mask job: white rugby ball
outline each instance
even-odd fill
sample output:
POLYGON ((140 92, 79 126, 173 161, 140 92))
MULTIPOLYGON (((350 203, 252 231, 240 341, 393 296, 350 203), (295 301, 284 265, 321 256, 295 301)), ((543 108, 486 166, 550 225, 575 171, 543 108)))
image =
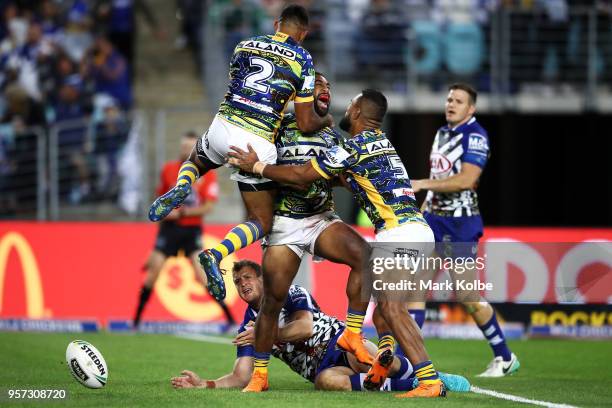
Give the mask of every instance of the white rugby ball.
POLYGON ((71 373, 76 380, 86 387, 95 389, 105 387, 108 377, 108 367, 100 351, 88 342, 83 340, 75 340, 68 344, 66 352, 66 362, 71 373))

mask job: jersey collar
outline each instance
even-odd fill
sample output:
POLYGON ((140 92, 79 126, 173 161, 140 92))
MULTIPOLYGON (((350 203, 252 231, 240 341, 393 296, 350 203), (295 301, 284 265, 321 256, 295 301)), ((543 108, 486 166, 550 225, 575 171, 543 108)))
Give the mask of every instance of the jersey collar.
POLYGON ((451 131, 453 132, 462 133, 459 131, 463 130, 463 128, 476 122, 476 118, 477 117, 473 116, 467 122, 457 126, 453 128, 451 128, 448 124, 444 126, 445 130, 451 131))

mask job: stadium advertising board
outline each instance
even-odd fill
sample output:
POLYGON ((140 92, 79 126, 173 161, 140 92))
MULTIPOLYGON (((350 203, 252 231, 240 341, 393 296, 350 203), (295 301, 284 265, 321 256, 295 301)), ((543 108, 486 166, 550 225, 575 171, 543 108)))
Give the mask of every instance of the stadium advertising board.
MULTIPOLYGON (((132 315, 144 274, 140 272, 155 239, 156 225, 144 223, 48 223, 0 222, 0 318, 65 319, 93 319, 105 324, 112 319, 127 319, 132 315)), ((595 325, 588 309, 578 309, 579 315, 560 309, 566 318, 560 318, 555 303, 567 302, 568 292, 577 303, 597 303, 608 309, 612 294, 611 253, 594 252, 588 243, 594 241, 612 241, 612 229, 514 229, 488 228, 483 246, 500 245, 499 241, 510 242, 512 251, 497 258, 494 290, 485 294, 496 302, 532 302, 534 308, 522 306, 513 314, 500 313, 508 320, 541 325, 595 325), (571 270, 572 281, 566 291, 559 290, 559 274, 561 270, 571 270), (563 242, 551 249, 554 240, 563 242)), ((199 322, 220 320, 223 313, 206 291, 195 281, 192 267, 185 257, 174 257, 167 260, 155 289, 155 295, 145 314, 145 320, 183 321, 199 322)), ((312 263, 310 280, 314 296, 323 309, 333 315, 342 316, 346 309, 344 289, 349 268, 325 262, 312 263)), ((255 244, 224 260, 223 267, 229 271, 233 261, 242 258, 261 259, 261 249, 255 244)), ((228 272, 225 279, 228 290, 227 302, 236 318, 242 314, 244 306, 238 299, 228 272)), ((207 245, 219 240, 230 227, 225 225, 206 226, 205 241, 207 245)), ((364 235, 371 236, 371 231, 361 230, 364 235)), ((611 325, 609 315, 603 324, 611 325)))

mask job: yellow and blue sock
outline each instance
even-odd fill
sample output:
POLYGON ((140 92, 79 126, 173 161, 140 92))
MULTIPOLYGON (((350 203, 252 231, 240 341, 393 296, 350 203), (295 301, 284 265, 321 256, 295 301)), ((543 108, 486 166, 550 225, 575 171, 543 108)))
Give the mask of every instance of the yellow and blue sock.
POLYGON ((414 366, 414 373, 418 380, 420 384, 431 384, 436 383, 440 380, 438 374, 430 360, 428 360, 414 366))
POLYGON ((270 359, 270 353, 268 352, 256 352, 255 350, 254 355, 254 371, 259 372, 263 374, 267 374, 268 370, 268 367, 270 359))
POLYGON ((378 349, 379 351, 385 348, 389 347, 393 350, 395 346, 395 340, 391 332, 384 332, 379 335, 378 345, 378 349))
POLYGON ((491 318, 485 325, 479 326, 485 337, 488 341, 496 357, 500 356, 505 361, 511 361, 511 353, 506 343, 505 338, 503 332, 500 327, 497 320, 495 311, 494 310, 491 318))
POLYGON ((186 184, 192 185, 196 181, 199 176, 199 171, 197 167, 193 162, 189 161, 185 161, 180 167, 179 172, 177 179, 177 185, 183 184, 188 183, 186 184))
POLYGON ((348 308, 346 320, 346 328, 350 331, 356 333, 361 333, 361 331, 365 317, 365 311, 363 312, 358 311, 348 308))
POLYGON ((230 254, 239 250, 262 238, 264 235, 263 227, 258 221, 249 221, 238 225, 231 229, 220 243, 210 250, 219 262, 230 254))

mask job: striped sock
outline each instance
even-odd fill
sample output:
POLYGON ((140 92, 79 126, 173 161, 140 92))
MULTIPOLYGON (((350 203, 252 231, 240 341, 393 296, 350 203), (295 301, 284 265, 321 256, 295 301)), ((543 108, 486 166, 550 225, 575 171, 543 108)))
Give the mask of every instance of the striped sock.
POLYGON ((414 369, 411 363, 406 357, 402 356, 397 356, 400 362, 400 367, 396 373, 392 376, 389 377, 393 379, 403 380, 410 379, 414 378, 414 369))
POLYGON ((239 250, 262 238, 264 234, 263 228, 259 222, 255 221, 249 221, 238 225, 228 232, 227 234, 221 242, 210 250, 219 262, 230 254, 239 250))
POLYGON ((436 383, 440 381, 437 373, 431 361, 427 359, 427 361, 421 363, 414 366, 414 372, 420 384, 431 384, 436 383))
POLYGON ((267 374, 269 362, 270 360, 270 353, 268 352, 254 352, 254 370, 263 374, 267 374))
POLYGON ((197 167, 193 162, 189 161, 185 161, 180 167, 179 172, 177 179, 177 185, 184 184, 186 183, 190 185, 196 181, 199 176, 199 171, 197 167))
POLYGON ((495 311, 494 310, 491 318, 486 324, 479 327, 488 341, 496 357, 502 357, 504 361, 510 361, 512 357, 511 356, 511 352, 507 346, 503 332, 501 329, 497 320, 495 311))
POLYGON ((349 331, 356 333, 361 333, 361 330, 365 316, 365 312, 361 312, 353 310, 350 307, 347 312, 346 322, 346 326, 349 331))
POLYGON ((393 350, 395 346, 395 340, 391 332, 384 332, 379 335, 378 345, 378 349, 379 351, 385 348, 389 347, 393 350))

